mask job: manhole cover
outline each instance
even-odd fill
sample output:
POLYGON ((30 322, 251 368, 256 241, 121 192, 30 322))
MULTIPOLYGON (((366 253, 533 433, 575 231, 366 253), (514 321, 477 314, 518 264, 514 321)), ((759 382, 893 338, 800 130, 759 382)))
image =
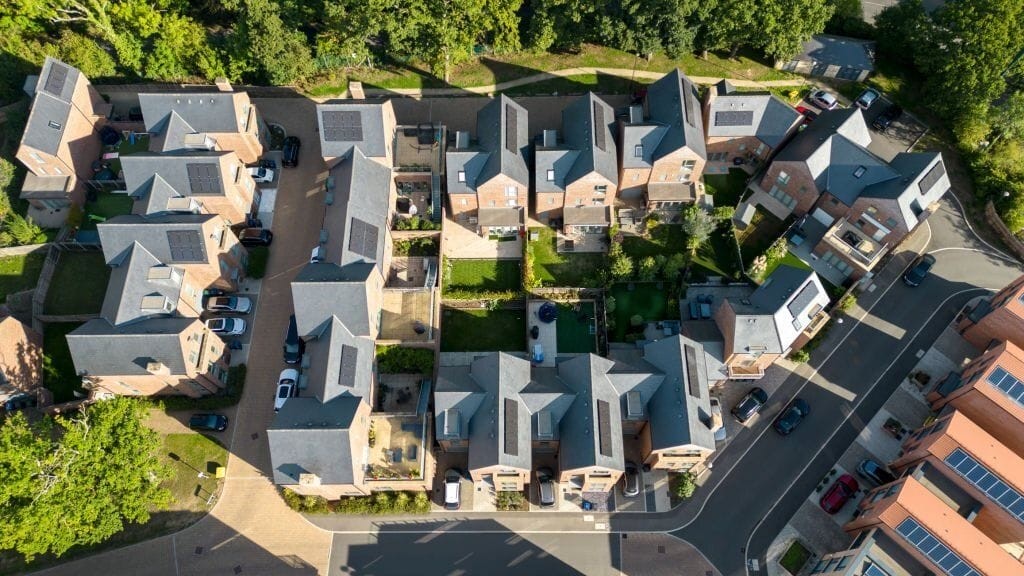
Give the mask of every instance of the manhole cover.
POLYGON ((658 546, 657 548, 657 552, 660 554, 665 554, 666 551, 665 546, 658 546))
POLYGON ((243 570, 241 566, 240 565, 236 565, 233 570, 235 575, 240 574, 241 574, 243 570))

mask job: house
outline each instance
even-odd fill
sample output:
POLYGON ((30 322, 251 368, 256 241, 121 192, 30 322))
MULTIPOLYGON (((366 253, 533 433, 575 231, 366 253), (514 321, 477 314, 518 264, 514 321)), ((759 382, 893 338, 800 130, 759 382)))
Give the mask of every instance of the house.
POLYGON ((172 212, 187 212, 216 214, 230 225, 245 223, 248 216, 257 212, 260 198, 260 193, 244 164, 235 152, 202 150, 157 154, 145 152, 124 156, 121 161, 127 193, 134 199, 133 213, 141 215, 148 215, 172 212))
POLYGON ((29 202, 28 216, 41 225, 47 227, 61 227, 67 216, 67 212, 71 205, 83 206, 85 199, 86 182, 92 178, 92 163, 100 158, 102 147, 98 131, 109 113, 110 107, 80 70, 48 56, 30 93, 32 104, 16 157, 28 170, 20 198, 29 202))
POLYGON ((993 296, 978 301, 959 314, 956 320, 957 331, 978 350, 988 350, 994 341, 1005 341, 1024 346, 1024 276, 1021 276, 993 296))
POLYGON ((0 320, 0 392, 32 392, 42 384, 43 343, 41 334, 12 316, 8 316, 0 320))
POLYGON ((700 182, 707 159, 702 111, 697 88, 678 68, 648 86, 643 105, 634 105, 629 108, 628 117, 621 125, 619 186, 622 199, 643 199, 648 210, 675 214, 684 206, 698 201, 704 190, 700 182))
POLYGON ((197 150, 226 151, 235 152, 244 164, 251 164, 258 160, 269 140, 269 132, 256 108, 246 92, 232 92, 230 85, 225 85, 222 92, 138 94, 146 131, 150 134, 150 151, 158 153, 197 150))
POLYGON ((536 217, 543 223, 560 223, 565 234, 605 234, 611 221, 618 190, 617 157, 614 133, 615 110, 591 92, 569 103, 562 113, 562 131, 545 130, 536 145, 534 184, 536 217))
POLYGON ((708 89, 704 106, 707 164, 706 172, 726 173, 737 159, 755 168, 762 164, 793 135, 802 124, 803 116, 783 100, 767 92, 739 92, 725 79, 708 89))
POLYGON ((775 67, 783 70, 807 75, 863 82, 874 70, 875 43, 858 39, 829 35, 816 35, 803 43, 801 52, 787 61, 777 61, 775 67))
POLYGON ((748 202, 759 205, 780 218, 808 216, 797 227, 797 235, 811 246, 811 260, 819 260, 836 271, 841 279, 859 279, 872 269, 884 254, 900 243, 933 210, 934 206, 950 187, 950 182, 940 153, 899 153, 889 163, 869 152, 870 137, 861 109, 854 107, 823 112, 809 127, 798 134, 776 155, 748 202))
POLYGON ((478 111, 475 139, 466 131, 456 131, 454 145, 446 152, 447 180, 447 193, 450 218, 484 236, 505 236, 517 234, 525 225, 530 180, 528 159, 529 155, 528 117, 527 110, 506 95, 499 95, 478 111))
POLYGON ((367 158, 370 158, 390 168, 394 166, 396 121, 391 101, 346 100, 338 103, 317 104, 317 119, 322 155, 329 166, 344 158, 350 157, 356 148, 367 158))

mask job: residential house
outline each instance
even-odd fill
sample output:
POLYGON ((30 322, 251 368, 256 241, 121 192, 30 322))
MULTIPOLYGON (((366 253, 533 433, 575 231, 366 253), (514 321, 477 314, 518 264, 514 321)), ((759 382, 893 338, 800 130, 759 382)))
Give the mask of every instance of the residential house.
POLYGON ((394 166, 396 122, 394 111, 390 100, 382 101, 347 100, 317 105, 318 130, 322 154, 326 163, 330 166, 352 155, 354 149, 358 149, 365 157, 372 159, 390 168, 394 166))
POLYGON ((260 193, 242 161, 235 152, 215 151, 185 151, 165 154, 137 153, 121 159, 127 192, 135 201, 132 212, 140 215, 185 212, 216 214, 230 225, 245 223, 248 216, 258 211, 260 193))
POLYGON ((861 109, 854 107, 823 112, 809 127, 798 134, 773 159, 750 203, 760 205, 780 218, 810 216, 797 227, 800 240, 813 244, 812 257, 834 268, 842 278, 859 279, 872 269, 882 257, 926 218, 950 185, 940 153, 900 153, 889 163, 869 152, 870 137, 861 109))
POLYGON ((0 392, 32 392, 42 384, 43 342, 42 335, 12 316, 8 316, 0 320, 0 392))
POLYGON ((628 117, 622 124, 620 142, 620 171, 619 182, 620 194, 623 199, 643 199, 648 210, 675 214, 684 206, 698 201, 703 193, 703 186, 700 182, 707 159, 702 111, 697 88, 678 68, 659 80, 648 86, 644 104, 630 106, 628 117))
POLYGON ((226 91, 197 93, 170 93, 138 94, 146 131, 150 134, 150 152, 171 152, 196 150, 227 151, 235 152, 240 160, 246 164, 254 163, 260 158, 269 139, 269 132, 256 108, 246 92, 230 92, 230 86, 226 86, 226 91))
POLYGON ((102 147, 98 132, 110 110, 110 106, 79 70, 51 57, 46 57, 40 74, 30 95, 33 99, 26 125, 16 156, 28 170, 20 197, 29 202, 28 216, 41 225, 48 227, 58 227, 62 225, 72 204, 82 206, 85 200, 86 182, 92 178, 92 163, 100 158, 102 147))
POLYGON ((504 236, 517 234, 525 225, 530 180, 528 162, 529 153, 528 118, 527 110, 506 95, 499 95, 478 111, 475 139, 466 131, 456 132, 454 147, 449 147, 446 156, 449 217, 459 224, 470 228, 485 236, 504 236))
POLYGON ((618 190, 617 158, 614 131, 615 116, 612 108, 593 93, 588 93, 569 104, 562 112, 562 131, 545 130, 536 145, 534 183, 536 216, 543 223, 559 223, 566 234, 605 234, 611 222, 618 190))
POLYGON ((704 128, 706 136, 707 172, 727 173, 737 159, 755 168, 768 160, 797 130, 802 124, 803 116, 787 103, 768 92, 738 92, 727 79, 723 80, 708 90, 704 106, 704 128))
POLYGON ((994 341, 1005 341, 1024 346, 1024 276, 1021 276, 989 298, 983 299, 968 307, 957 317, 957 331, 978 350, 987 350, 994 341))

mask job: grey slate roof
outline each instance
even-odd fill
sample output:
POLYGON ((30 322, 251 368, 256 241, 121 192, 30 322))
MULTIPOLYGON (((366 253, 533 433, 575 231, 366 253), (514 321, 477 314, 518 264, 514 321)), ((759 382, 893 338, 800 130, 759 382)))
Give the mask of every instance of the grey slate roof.
POLYGON ((32 106, 21 141, 22 145, 29 146, 50 154, 57 154, 64 131, 73 106, 72 100, 75 87, 81 75, 80 70, 48 56, 44 62, 36 88, 32 106))
POLYGON ((369 263, 354 263, 341 267, 331 263, 309 263, 304 266, 291 284, 295 315, 300 335, 307 336, 314 333, 333 316, 337 317, 353 335, 370 336, 370 325, 367 292, 370 288, 367 281, 376 267, 369 263))
POLYGON ((70 192, 70 176, 66 175, 56 176, 39 176, 31 172, 27 172, 19 195, 19 199, 66 199, 70 192))
POLYGON ((707 133, 707 137, 739 137, 754 136, 771 148, 777 147, 789 132, 801 119, 801 114, 777 97, 768 93, 751 93, 735 92, 730 94, 714 96, 710 101, 707 133))
POLYGON ((465 440, 469 438, 469 423, 478 409, 485 396, 483 389, 472 379, 469 366, 443 366, 438 371, 438 378, 434 393, 434 407, 437 435, 438 440, 449 440, 456 439, 465 440))
POLYGON ((353 448, 351 441, 350 430, 360 403, 358 398, 340 396, 327 403, 321 403, 318 399, 309 397, 294 397, 287 400, 267 430, 275 483, 281 485, 293 485, 299 483, 300 474, 309 473, 317 475, 323 485, 344 484, 353 484, 355 479, 355 464, 352 459, 353 448))
POLYGON ((668 131, 668 126, 657 124, 646 123, 642 124, 624 124, 622 132, 622 140, 621 147, 623 168, 648 168, 652 167, 661 142, 668 131), (637 146, 640 146, 640 155, 637 155, 637 146))
POLYGON ((620 398, 606 374, 614 364, 609 360, 590 354, 573 358, 558 365, 559 376, 575 394, 574 401, 561 420, 561 439, 559 449, 559 466, 562 471, 592 466, 598 466, 616 470, 624 470, 620 398), (607 423, 600 411, 602 404, 608 407, 608 419, 607 423))
POLYGON ((779 265, 759 288, 752 293, 749 299, 752 305, 762 309, 768 313, 772 313, 784 305, 787 299, 815 273, 811 270, 802 269, 787 265, 779 265))
POLYGON ((533 367, 531 374, 531 381, 520 393, 520 397, 531 415, 532 438, 537 441, 556 440, 561 436, 561 421, 567 411, 574 401, 575 395, 572 391, 559 376, 557 368, 551 367, 533 367))
POLYGON ((114 326, 102 318, 90 320, 67 335, 68 346, 77 372, 96 376, 147 375, 147 364, 157 361, 167 366, 172 374, 185 374, 187 369, 179 335, 194 323, 201 321, 195 318, 169 317, 152 319, 118 326, 114 326))
POLYGON ((563 211, 564 225, 608 225, 610 222, 610 207, 606 206, 566 206, 563 211))
POLYGON ((385 157, 388 136, 385 132, 385 127, 383 107, 390 103, 354 100, 341 103, 319 104, 317 108, 318 131, 323 158, 339 158, 349 156, 353 149, 360 149, 365 156, 373 158, 385 157), (340 130, 336 128, 340 119, 355 121, 352 129, 340 130))
POLYGON ((806 326, 806 321, 797 329, 793 324, 794 319, 802 315, 809 309, 812 302, 827 304, 828 297, 813 271, 781 264, 746 301, 729 301, 736 314, 733 349, 725 354, 757 352, 781 354, 785 352, 801 330, 806 326))
POLYGON ((900 153, 889 164, 901 177, 865 188, 862 193, 863 197, 891 199, 896 200, 902 220, 909 230, 914 228, 929 205, 939 200, 950 188, 951 184, 941 154, 937 152, 926 152, 922 153, 900 153))
POLYGON ((485 207, 478 210, 478 226, 521 226, 525 223, 524 216, 524 212, 522 207, 501 207, 489 208, 485 207))
POLYGON ((874 50, 874 43, 867 41, 844 37, 828 35, 816 35, 803 43, 802 50, 793 60, 810 60, 825 64, 849 67, 861 70, 874 70, 874 66, 872 54, 874 50))
POLYGON ((350 263, 372 261, 380 264, 384 261, 385 237, 387 230, 387 221, 390 209, 391 169, 367 157, 357 147, 350 155, 330 169, 329 177, 333 182, 333 203, 325 207, 324 226, 328 233, 325 260, 345 266, 350 263), (352 250, 360 244, 354 244, 353 231, 360 234, 360 242, 370 250, 352 250), (363 226, 355 220, 371 225, 374 228, 356 228, 363 226), (369 258, 361 252, 372 253, 373 257, 369 258), (361 237, 364 231, 369 233, 366 237, 361 237))
POLYGON ((238 131, 239 120, 236 116, 234 93, 228 92, 208 92, 206 93, 165 93, 139 94, 139 101, 147 131, 156 134, 169 134, 172 122, 172 116, 177 115, 175 132, 182 137, 186 125, 193 132, 230 133, 238 131))
POLYGON ((361 398, 371 403, 369 396, 372 384, 373 373, 374 343, 368 338, 354 336, 336 316, 332 316, 315 334, 306 337, 306 355, 309 359, 309 366, 303 370, 303 375, 307 380, 307 391, 322 402, 328 402, 340 396, 349 396, 361 398))
MULTIPOLYGON (((565 107, 562 112, 562 133, 564 140, 564 149, 579 151, 564 181, 566 185, 595 172, 617 185, 618 179, 617 154, 614 134, 615 118, 614 109, 590 91, 565 107)), ((560 177, 556 170, 556 180, 560 177)))
POLYGON ((115 264, 126 255, 128 249, 137 242, 143 246, 158 260, 168 264, 206 262, 209 257, 204 248, 180 251, 172 245, 172 237, 178 234, 185 235, 190 247, 196 246, 196 242, 201 243, 204 239, 202 226, 205 222, 219 217, 212 214, 173 214, 145 216, 131 214, 117 216, 97 225, 105 259, 108 264, 115 264))
POLYGON ((538 145, 534 153, 535 163, 534 189, 538 192, 565 192, 566 180, 581 151, 561 148, 546 148, 538 145), (554 179, 549 181, 547 177, 548 170, 554 170, 554 179))
POLYGON ((647 343, 644 348, 644 358, 664 374, 664 380, 647 404, 653 450, 686 445, 694 445, 711 450, 715 449, 715 440, 709 426, 711 415, 707 368, 703 346, 699 343, 682 336, 668 338, 647 343))
POLYGON ((101 317, 114 325, 119 325, 155 317, 167 316, 174 314, 181 291, 183 272, 161 262, 140 244, 136 241, 128 250, 128 255, 121 260, 121 264, 112 269, 107 289, 101 309, 101 317), (172 307, 170 313, 163 308, 154 308, 164 298, 172 307), (148 303, 144 309, 144 297, 148 303))
POLYGON ((648 87, 646 99, 649 122, 664 126, 668 129, 656 148, 654 159, 660 158, 681 148, 688 147, 701 158, 706 158, 705 140, 702 116, 702 108, 695 85, 679 69, 675 69, 648 87))
POLYGON ((529 142, 528 111, 510 98, 502 94, 487 103, 477 114, 476 143, 468 148, 453 148, 446 153, 447 183, 448 194, 475 193, 477 188, 500 174, 504 174, 525 187, 529 186, 529 170, 527 162, 530 153, 529 142), (465 171, 465 182, 458 182, 459 171, 465 171))
MULTIPOLYGON (((167 211, 167 199, 176 197, 225 195, 228 182, 233 175, 221 171, 220 159, 230 152, 202 151, 183 152, 158 154, 145 152, 124 156, 121 160, 127 192, 137 201, 136 211, 143 214, 153 214, 167 211), (204 177, 201 183, 195 180, 196 171, 195 167, 202 167, 204 177)), ((240 171, 246 169, 240 162, 236 165, 240 171)))

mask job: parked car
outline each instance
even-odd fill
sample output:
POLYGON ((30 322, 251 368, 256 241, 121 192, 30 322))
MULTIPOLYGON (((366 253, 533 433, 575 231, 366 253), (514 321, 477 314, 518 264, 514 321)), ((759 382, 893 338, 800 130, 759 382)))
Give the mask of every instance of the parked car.
POLYGON ((273 240, 273 233, 269 230, 261 228, 245 228, 238 233, 238 237, 241 244, 246 247, 261 246, 270 246, 273 240))
POLYGON ((294 369, 285 369, 280 374, 275 397, 274 410, 276 412, 282 408, 287 399, 296 395, 298 375, 298 371, 294 369))
POLYGON ((803 124, 806 125, 811 123, 816 117, 818 113, 811 109, 804 106, 797 105, 795 109, 803 116, 803 124))
POLYGON ((738 403, 732 408, 731 413, 739 422, 744 423, 756 414, 762 409, 768 398, 767 393, 759 387, 755 387, 738 403))
POLYGON ((866 110, 876 101, 880 98, 880 93, 873 89, 867 88, 855 99, 855 105, 866 110))
POLYGON ((198 413, 191 416, 189 422, 189 427, 198 430, 215 431, 219 432, 223 431, 227 428, 228 418, 222 414, 208 413, 198 413))
POLYGON ((275 173, 272 169, 260 166, 254 166, 248 168, 249 173, 255 182, 260 183, 269 183, 274 181, 275 173))
POLYGON ((922 283, 929 273, 935 262, 935 257, 930 254, 923 254, 917 258, 904 274, 903 279, 904 283, 912 287, 917 287, 922 283))
POLYGON ((226 318, 216 318, 207 320, 206 325, 208 329, 217 334, 231 336, 235 336, 244 334, 246 327, 246 323, 244 319, 232 317, 226 318))
POLYGON ((538 485, 539 491, 539 502, 541 507, 551 507, 555 505, 555 496, 554 475, 551 469, 544 467, 537 470, 538 485))
POLYGON ((854 477, 848 474, 842 474, 819 500, 819 504, 823 510, 829 514, 834 514, 841 510, 844 505, 855 496, 859 489, 859 485, 854 477))
POLYGON ((282 154, 282 166, 285 167, 292 168, 297 167, 299 159, 299 153, 301 146, 301 142, 299 138, 294 136, 290 136, 284 139, 282 154))
POLYGON ((780 413, 773 422, 773 427, 775 431, 784 436, 791 434, 800 424, 810 411, 809 403, 800 398, 794 398, 780 413))
POLYGON ((864 459, 857 465, 856 470, 857 474, 877 485, 883 485, 895 481, 896 477, 882 465, 871 459, 864 459))
POLYGON ((291 315, 283 347, 284 360, 286 364, 296 364, 300 362, 305 348, 304 342, 298 335, 296 316, 291 315))
POLYGON ((818 90, 811 94, 808 99, 808 101, 825 110, 831 110, 836 108, 839 104, 837 98, 832 94, 825 90, 818 90))
POLYGON ((455 469, 449 469, 445 472, 444 489, 444 505, 447 510, 458 510, 461 505, 461 485, 462 473, 455 469))
POLYGON ((624 496, 629 497, 637 496, 640 492, 640 470, 634 462, 628 461, 625 464, 625 470, 622 479, 622 491, 624 496))
POLYGON ((216 313, 247 313, 251 311, 252 303, 248 297, 240 296, 217 296, 208 299, 205 306, 205 311, 216 313))
POLYGON ((882 113, 878 115, 872 123, 872 127, 877 131, 881 133, 885 132, 889 126, 903 114, 903 109, 899 106, 894 104, 886 108, 882 113))
POLYGON ((726 440, 727 434, 722 415, 722 410, 720 400, 716 397, 710 397, 710 403, 712 418, 712 429, 715 441, 720 442, 726 440))
POLYGON ((23 393, 10 396, 4 404, 5 411, 12 412, 23 409, 37 406, 37 397, 30 394, 23 393))

